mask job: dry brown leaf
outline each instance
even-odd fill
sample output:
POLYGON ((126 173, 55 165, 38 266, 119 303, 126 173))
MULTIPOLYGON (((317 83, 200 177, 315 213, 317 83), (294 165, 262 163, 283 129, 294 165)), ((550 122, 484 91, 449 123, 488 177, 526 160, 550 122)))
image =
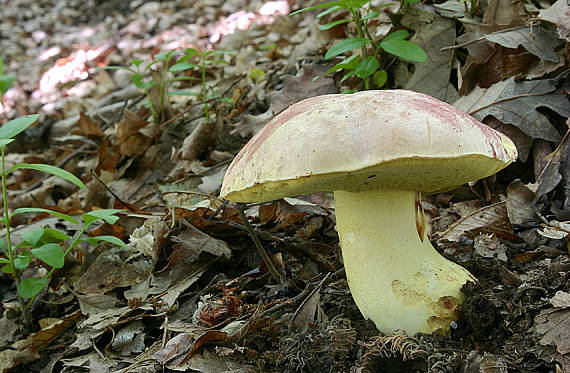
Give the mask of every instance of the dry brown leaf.
POLYGON ((482 122, 487 125, 500 132, 508 136, 514 143, 518 151, 518 159, 524 163, 527 161, 533 144, 533 138, 527 135, 515 126, 510 124, 505 124, 500 121, 496 118, 492 116, 487 116, 482 122))
POLYGON ((170 339, 162 349, 156 352, 154 356, 157 361, 161 363, 164 363, 170 360, 187 352, 191 348, 192 344, 191 338, 188 333, 180 333, 170 339))
POLYGON ((87 116, 84 112, 80 112, 79 117, 77 124, 79 128, 79 132, 84 136, 90 138, 101 138, 105 136, 98 122, 94 121, 91 117, 87 116))
POLYGON ((542 358, 549 362, 556 361, 560 363, 562 367, 562 371, 566 373, 570 371, 570 308, 565 306, 546 310, 542 310, 539 315, 535 317, 533 330, 536 335, 540 338, 539 343, 542 348, 542 358))
POLYGON ((82 295, 78 294, 77 296, 82 314, 85 315, 91 315, 111 309, 115 307, 120 301, 116 297, 108 295, 98 294, 82 295))
POLYGON ((114 350, 118 352, 123 356, 129 356, 133 354, 138 354, 144 351, 145 347, 144 338, 145 340, 144 325, 141 321, 137 320, 119 329, 114 336, 111 346, 114 350))
POLYGON ((570 128, 569 128, 561 141, 553 152, 546 157, 547 162, 545 167, 542 171, 537 180, 538 188, 536 192, 537 198, 552 191, 560 182, 563 178, 560 171, 564 172, 566 177, 570 171, 559 168, 563 162, 568 156, 568 149, 570 149, 570 128))
MULTIPOLYGON (((444 47, 451 45, 455 42, 455 25, 454 20, 442 17, 431 9, 415 7, 411 7, 405 12, 401 21, 401 25, 415 31, 414 35, 410 40, 424 49, 427 54, 427 60, 421 63, 415 63, 413 71, 410 77, 399 77, 400 73, 395 75, 395 82, 396 86, 428 94, 446 102, 454 102, 457 98, 457 91, 449 81, 451 73, 454 50, 440 50, 444 47)), ((410 71, 408 64, 402 61, 398 70, 410 71)))
POLYGON ((246 114, 242 120, 234 125, 234 129, 232 130, 232 134, 236 133, 243 137, 247 137, 252 136, 256 133, 268 122, 275 116, 272 110, 268 110, 263 113, 258 115, 254 115, 246 114))
POLYGON ((521 70, 529 67, 529 63, 539 59, 530 54, 526 55, 517 50, 507 49, 481 38, 491 33, 524 25, 527 21, 520 16, 514 4, 508 0, 490 0, 481 23, 473 26, 468 23, 464 25, 470 30, 456 39, 459 44, 465 43, 469 54, 463 68, 461 70, 463 81, 460 91, 460 95, 465 95, 478 85, 482 87, 488 87, 493 84, 509 77, 517 73, 521 70))
POLYGON ((328 274, 303 301, 294 313, 291 325, 299 330, 303 330, 311 325, 326 322, 327 318, 320 304, 320 291, 325 281, 328 277, 328 274))
POLYGON ((475 253, 484 258, 491 258, 500 260, 507 263, 508 258, 506 254, 508 248, 503 244, 495 237, 484 234, 481 235, 476 236, 474 240, 474 249, 475 253))
POLYGON ((224 241, 216 239, 187 223, 187 229, 170 238, 177 244, 175 251, 180 259, 189 260, 186 258, 197 258, 202 252, 206 252, 214 256, 219 257, 223 256, 228 260, 231 256, 231 251, 227 243, 224 241))
POLYGON ((484 207, 460 219, 451 225, 445 232, 438 234, 438 240, 459 241, 462 235, 467 234, 473 237, 480 233, 495 234, 499 237, 505 237, 512 238, 512 228, 507 215, 506 202, 499 202, 494 204, 484 207))
POLYGON ((112 147, 108 138, 104 138, 102 144, 97 148, 97 152, 98 162, 95 171, 98 176, 102 176, 102 172, 104 171, 110 174, 115 174, 118 161, 120 157, 120 153, 112 147))
MULTIPOLYGON (((145 119, 140 117, 135 113, 125 108, 124 113, 124 118, 117 126, 115 135, 119 152, 123 155, 131 156, 143 154, 151 145, 156 135, 152 129, 143 131, 149 123, 145 119)), ((153 127, 154 123, 149 126, 153 127)))
POLYGON ((285 75, 282 77, 284 89, 266 94, 270 102, 270 109, 274 115, 276 115, 291 105, 304 99, 320 95, 331 94, 337 92, 333 79, 326 77, 321 77, 314 81, 313 78, 325 72, 327 68, 326 66, 310 66, 308 65, 302 68, 296 76, 290 75, 285 75))
POLYGON ((564 39, 568 42, 570 42, 570 7, 567 0, 558 0, 549 8, 540 10, 539 14, 537 18, 545 21, 550 22, 556 25, 558 33, 561 39, 564 39))
POLYGON ((506 190, 506 206, 509 219, 512 224, 530 224, 536 221, 537 216, 533 204, 534 206, 535 193, 520 181, 517 180, 510 183, 506 190))
POLYGON ((467 95, 462 97, 453 104, 457 108, 473 116, 479 120, 483 120, 488 116, 493 116, 503 123, 514 125, 527 135, 535 139, 539 138, 549 141, 558 142, 561 136, 545 115, 535 109, 546 106, 564 117, 570 116, 570 107, 565 93, 556 87, 554 80, 523 81, 517 82, 512 78, 495 84, 487 89, 477 88, 467 95))
POLYGON ((180 150, 180 159, 190 161, 196 159, 202 153, 211 147, 215 143, 216 127, 216 123, 203 121, 196 126, 189 136, 186 137, 180 150))

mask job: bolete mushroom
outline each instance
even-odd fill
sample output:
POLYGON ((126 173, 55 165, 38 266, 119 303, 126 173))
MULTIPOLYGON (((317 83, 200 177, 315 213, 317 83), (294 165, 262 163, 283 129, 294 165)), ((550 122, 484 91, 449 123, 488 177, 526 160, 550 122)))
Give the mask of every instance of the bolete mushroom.
POLYGON ((467 282, 476 280, 467 270, 441 256, 416 228, 416 192, 435 193, 450 190, 467 182, 492 175, 517 159, 517 149, 509 138, 449 105, 427 95, 405 90, 362 91, 351 95, 338 94, 313 97, 292 105, 273 119, 252 138, 238 154, 226 172, 221 190, 221 197, 238 202, 259 202, 320 191, 334 191, 336 220, 346 275, 353 298, 365 318, 372 320, 380 331, 387 334, 396 333, 436 332, 446 333, 457 316, 457 308, 464 298, 460 288, 467 282))

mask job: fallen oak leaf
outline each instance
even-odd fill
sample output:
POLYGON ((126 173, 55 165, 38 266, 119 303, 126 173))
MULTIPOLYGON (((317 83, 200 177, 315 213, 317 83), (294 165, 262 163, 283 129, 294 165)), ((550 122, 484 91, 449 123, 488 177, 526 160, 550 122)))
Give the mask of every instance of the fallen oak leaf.
POLYGON ((547 107, 564 117, 570 116, 570 108, 568 104, 568 99, 564 93, 556 88, 554 80, 541 80, 516 82, 513 77, 492 85, 486 89, 477 87, 467 95, 454 102, 452 105, 482 121, 488 116, 493 116, 503 123, 514 125, 527 135, 535 139, 540 138, 548 141, 559 142, 561 137, 556 129, 545 116, 536 110, 539 107, 547 107))
POLYGON ((512 232, 512 227, 507 215, 506 202, 500 202, 483 207, 462 218, 450 225, 446 232, 436 232, 437 240, 459 241, 462 235, 467 234, 473 236, 477 233, 495 234, 500 237, 506 237, 517 241, 516 237, 512 232))

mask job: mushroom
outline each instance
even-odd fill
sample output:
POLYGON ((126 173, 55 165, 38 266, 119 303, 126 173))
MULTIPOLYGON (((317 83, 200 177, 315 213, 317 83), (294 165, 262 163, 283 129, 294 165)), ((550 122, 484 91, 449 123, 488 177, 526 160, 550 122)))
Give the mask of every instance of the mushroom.
POLYGON ((337 94, 313 97, 293 105, 275 117, 250 140, 234 159, 226 172, 221 190, 222 197, 235 202, 260 202, 320 191, 334 192, 336 222, 348 284, 356 304, 365 318, 373 321, 382 333, 447 333, 458 316, 457 308, 464 298, 461 288, 465 283, 476 280, 467 270, 441 256, 416 226, 416 194, 448 191, 467 182, 492 175, 517 159, 517 149, 509 138, 448 104, 423 94, 405 90, 362 91, 351 95, 337 94))

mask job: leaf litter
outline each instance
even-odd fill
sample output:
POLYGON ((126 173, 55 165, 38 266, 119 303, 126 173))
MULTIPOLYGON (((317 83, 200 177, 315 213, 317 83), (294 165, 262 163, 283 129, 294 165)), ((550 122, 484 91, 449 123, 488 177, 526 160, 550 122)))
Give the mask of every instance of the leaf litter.
MULTIPOLYGON (((304 98, 340 91, 340 74, 320 75, 330 67, 323 54, 346 32, 320 30, 314 13, 288 18, 287 13, 301 6, 294 1, 254 1, 84 2, 66 1, 33 3, 17 0, 3 5, 6 21, 0 27, 6 69, 18 77, 0 105, 0 115, 9 118, 40 111, 42 122, 24 133, 26 139, 8 147, 10 158, 61 165, 81 178, 88 188, 81 192, 58 180, 42 179, 32 171, 22 171, 9 180, 12 206, 41 206, 76 215, 94 208, 124 208, 117 225, 99 225, 92 235, 109 234, 129 242, 126 248, 81 246, 54 276, 49 288, 32 307, 37 326, 30 336, 19 335, 17 306, 9 277, 3 276, 3 328, 0 371, 97 371, 120 372, 160 371, 243 372, 257 371, 412 372, 570 372, 569 322, 570 176, 568 133, 568 5, 562 0, 537 4, 492 0, 483 8, 470 9, 471 3, 455 1, 413 7, 399 20, 395 6, 384 9, 372 33, 385 36, 391 21, 408 30, 429 55, 425 64, 398 61, 391 68, 395 87, 409 88, 441 98, 512 137, 520 151, 520 160, 497 176, 444 194, 425 196, 422 205, 430 222, 427 233, 445 256, 467 268, 480 282, 466 285, 462 315, 450 336, 422 335, 410 336, 382 335, 361 316, 350 295, 342 267, 331 198, 323 194, 247 206, 244 213, 268 256, 260 257, 237 207, 216 198, 226 166, 244 143, 278 112, 304 98), (161 114, 168 119, 159 124, 152 122, 142 96, 125 74, 95 69, 186 47, 228 49, 236 53, 227 64, 207 72, 206 87, 233 100, 212 102, 212 122, 203 121, 202 105, 194 97, 176 96, 161 114), (268 264, 286 277, 287 287, 272 278, 268 264), (49 27, 39 27, 40 15, 49 27)), ((49 224, 72 236, 79 229, 52 218, 24 216, 16 223, 20 232, 49 224)), ((191 82, 182 88, 197 89, 191 82)))

